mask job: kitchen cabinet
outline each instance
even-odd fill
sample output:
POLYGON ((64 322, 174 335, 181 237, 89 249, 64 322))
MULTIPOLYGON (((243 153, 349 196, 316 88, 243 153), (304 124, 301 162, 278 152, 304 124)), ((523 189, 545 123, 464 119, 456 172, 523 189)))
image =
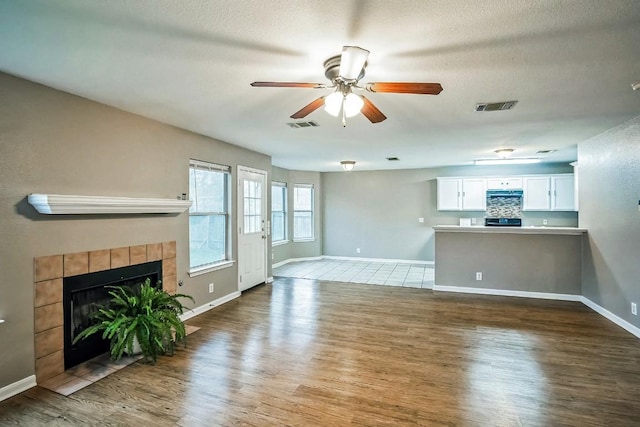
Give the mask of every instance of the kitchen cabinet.
POLYGON ((528 211, 574 211, 574 176, 571 174, 557 175, 531 176, 523 178, 523 210, 528 211))
POLYGON ((462 210, 471 211, 484 211, 486 208, 486 178, 437 178, 437 209, 441 210, 458 211, 462 210))
POLYGON ((523 179, 520 177, 492 177, 487 179, 487 189, 491 190, 494 189, 500 189, 504 190, 513 189, 523 189, 523 179))

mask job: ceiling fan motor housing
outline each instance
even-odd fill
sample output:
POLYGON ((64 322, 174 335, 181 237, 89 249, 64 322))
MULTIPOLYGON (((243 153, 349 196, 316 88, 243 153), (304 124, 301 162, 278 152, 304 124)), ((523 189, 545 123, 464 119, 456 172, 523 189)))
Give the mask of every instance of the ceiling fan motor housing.
MULTIPOLYGON (((338 79, 341 61, 341 55, 331 57, 324 62, 325 74, 326 78, 335 83, 335 80, 338 79)), ((365 75, 365 69, 367 65, 366 61, 357 79, 358 80, 362 79, 365 75)))

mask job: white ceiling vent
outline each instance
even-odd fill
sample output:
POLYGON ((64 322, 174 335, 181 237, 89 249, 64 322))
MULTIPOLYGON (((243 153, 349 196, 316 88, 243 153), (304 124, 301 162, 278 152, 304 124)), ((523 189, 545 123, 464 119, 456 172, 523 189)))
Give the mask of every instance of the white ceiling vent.
POLYGON ((313 121, 309 121, 307 122, 293 122, 287 123, 288 126, 292 128, 300 128, 313 127, 317 127, 319 126, 317 122, 313 121))
POLYGON ((518 101, 510 101, 491 103, 478 103, 475 107, 475 111, 479 112, 490 111, 495 111, 510 110, 516 105, 518 101))

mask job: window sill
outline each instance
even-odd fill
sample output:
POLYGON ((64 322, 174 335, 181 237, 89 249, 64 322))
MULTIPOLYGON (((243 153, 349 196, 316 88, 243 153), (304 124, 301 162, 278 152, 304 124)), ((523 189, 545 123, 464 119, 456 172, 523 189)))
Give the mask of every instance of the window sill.
POLYGON ((272 247, 284 245, 289 243, 291 241, 287 240, 282 240, 280 241, 272 242, 272 247))
POLYGON ((236 262, 233 260, 226 260, 228 261, 223 261, 216 264, 211 265, 191 270, 188 273, 189 277, 194 277, 215 271, 227 268, 232 266, 236 262))
POLYGON ((293 242, 296 243, 314 242, 317 239, 313 238, 308 238, 306 239, 294 239, 293 242))

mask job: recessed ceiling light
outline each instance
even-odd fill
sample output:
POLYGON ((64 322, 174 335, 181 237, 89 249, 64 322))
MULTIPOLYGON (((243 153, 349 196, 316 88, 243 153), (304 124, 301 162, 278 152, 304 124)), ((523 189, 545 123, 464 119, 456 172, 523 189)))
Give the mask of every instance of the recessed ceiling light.
POLYGON ((475 160, 474 163, 476 165, 497 165, 528 164, 539 163, 541 160, 538 158, 506 158, 502 159, 485 159, 475 160))

